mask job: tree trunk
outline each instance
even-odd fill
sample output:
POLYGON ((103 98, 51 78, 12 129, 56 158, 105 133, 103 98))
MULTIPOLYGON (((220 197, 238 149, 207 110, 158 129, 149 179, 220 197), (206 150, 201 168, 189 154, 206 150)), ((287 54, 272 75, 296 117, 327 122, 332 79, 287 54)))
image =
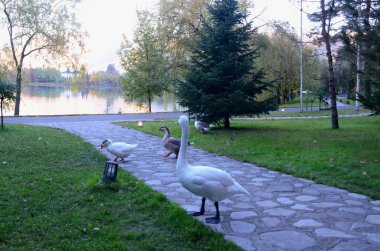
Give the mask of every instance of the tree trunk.
POLYGON ((22 69, 21 67, 17 67, 16 84, 16 94, 15 107, 14 116, 19 116, 20 109, 21 93, 22 74, 22 69))
POLYGON ((152 99, 149 95, 148 97, 148 112, 151 113, 151 104, 152 100, 151 102, 152 99))
POLYGON ((230 118, 229 114, 228 114, 224 116, 224 128, 226 129, 230 129, 230 118))
POLYGON ((335 81, 333 67, 333 62, 331 50, 330 37, 329 31, 330 29, 330 19, 328 24, 326 22, 328 18, 327 15, 325 8, 325 1, 321 0, 322 20, 322 34, 326 49, 326 54, 328 61, 328 78, 330 97, 331 107, 332 129, 339 129, 338 115, 336 101, 336 94, 335 81), (328 25, 327 30, 326 29, 326 25, 328 25))
POLYGON ((282 104, 281 103, 280 90, 281 87, 279 83, 276 88, 275 94, 276 94, 275 98, 278 105, 282 104))

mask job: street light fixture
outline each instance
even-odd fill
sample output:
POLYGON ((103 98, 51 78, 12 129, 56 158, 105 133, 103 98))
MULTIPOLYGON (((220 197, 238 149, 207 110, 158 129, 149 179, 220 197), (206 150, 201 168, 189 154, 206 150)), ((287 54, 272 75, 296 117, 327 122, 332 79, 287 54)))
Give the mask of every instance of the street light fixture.
POLYGON ((107 182, 115 182, 117 177, 118 167, 118 163, 117 163, 113 161, 107 161, 104 170, 103 175, 100 181, 99 180, 99 184, 103 184, 107 182))

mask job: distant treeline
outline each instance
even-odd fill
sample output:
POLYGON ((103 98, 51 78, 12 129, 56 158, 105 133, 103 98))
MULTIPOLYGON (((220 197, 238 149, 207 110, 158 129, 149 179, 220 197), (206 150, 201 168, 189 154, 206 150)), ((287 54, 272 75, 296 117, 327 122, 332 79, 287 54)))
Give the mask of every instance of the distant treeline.
MULTIPOLYGON (((119 84, 119 78, 120 76, 114 65, 110 64, 105 71, 100 71, 94 72, 90 74, 87 72, 86 68, 82 66, 79 71, 73 71, 69 69, 63 72, 53 67, 35 68, 27 68, 23 70, 23 83, 62 83, 85 84, 98 84, 115 85, 119 84)), ((9 79, 14 79, 13 74, 9 72, 9 79)))
POLYGON ((59 70, 55 68, 51 68, 49 67, 47 68, 35 68, 25 69, 24 72, 24 76, 25 82, 29 80, 30 82, 45 83, 57 83, 64 82, 64 78, 59 70))

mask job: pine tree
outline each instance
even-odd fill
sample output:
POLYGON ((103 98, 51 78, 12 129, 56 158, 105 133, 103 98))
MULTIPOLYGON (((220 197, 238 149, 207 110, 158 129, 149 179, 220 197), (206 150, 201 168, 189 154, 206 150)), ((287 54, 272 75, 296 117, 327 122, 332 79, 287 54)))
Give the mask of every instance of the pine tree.
POLYGON ((178 99, 181 106, 186 108, 190 114, 196 114, 207 122, 222 122, 225 128, 230 128, 230 120, 231 116, 247 115, 252 116, 266 113, 275 108, 271 99, 259 101, 257 96, 270 86, 263 82, 264 73, 253 67, 253 59, 257 55, 257 51, 253 46, 251 23, 246 22, 247 16, 240 12, 236 0, 217 0, 208 8, 209 14, 209 19, 203 21, 193 45, 191 47, 192 55, 185 79, 178 87, 178 99))
POLYGON ((16 88, 14 85, 0 80, 0 112, 1 126, 1 130, 5 129, 4 128, 3 114, 3 110, 4 102, 8 100, 9 101, 15 100, 16 98, 15 94, 16 88))

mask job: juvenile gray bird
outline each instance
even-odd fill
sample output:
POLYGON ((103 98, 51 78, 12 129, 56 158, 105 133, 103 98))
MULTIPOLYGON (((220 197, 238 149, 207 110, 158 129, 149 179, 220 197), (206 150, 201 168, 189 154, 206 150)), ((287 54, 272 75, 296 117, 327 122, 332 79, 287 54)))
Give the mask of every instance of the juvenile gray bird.
POLYGON ((195 128, 203 133, 203 134, 211 130, 210 124, 206 123, 207 122, 198 121, 197 116, 196 114, 195 116, 195 120, 194 124, 195 128))
POLYGON ((176 138, 170 137, 170 132, 167 126, 161 126, 158 130, 164 132, 164 135, 162 141, 163 147, 168 150, 169 150, 169 153, 163 155, 163 157, 169 157, 173 152, 176 156, 176 160, 177 159, 180 148, 181 142, 180 140, 176 138))

